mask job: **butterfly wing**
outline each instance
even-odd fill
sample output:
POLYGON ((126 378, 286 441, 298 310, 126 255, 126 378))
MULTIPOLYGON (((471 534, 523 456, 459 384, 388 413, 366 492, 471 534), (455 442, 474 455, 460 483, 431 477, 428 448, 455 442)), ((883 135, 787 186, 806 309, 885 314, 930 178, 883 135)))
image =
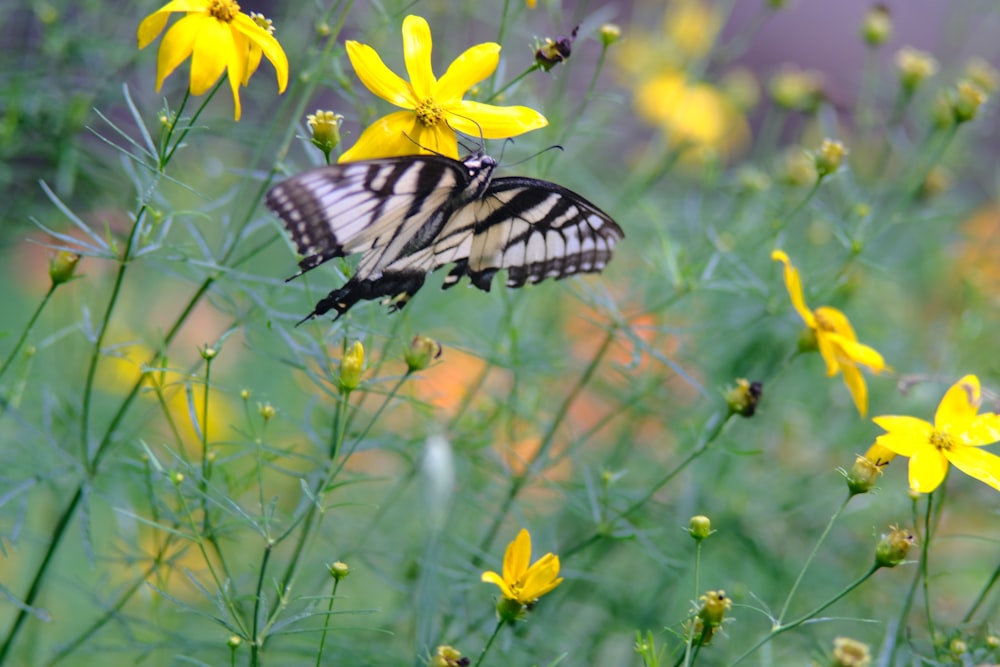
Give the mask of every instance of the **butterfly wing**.
POLYGON ((444 288, 452 286, 464 275, 469 275, 471 283, 488 292, 493 275, 502 268, 507 271, 507 286, 516 288, 548 278, 559 279, 575 274, 601 271, 610 259, 616 243, 624 237, 623 231, 612 218, 581 196, 557 184, 532 178, 511 177, 494 179, 482 199, 470 203, 455 213, 442 232, 437 245, 448 244, 457 249, 452 256, 442 253, 438 259, 457 263, 445 280, 444 288))
POLYGON ((409 156, 331 165, 304 172, 275 186, 267 194, 267 204, 283 221, 303 259, 299 263, 301 274, 333 258, 360 252, 364 253, 355 273, 349 282, 319 302, 310 318, 334 309, 341 315, 358 301, 386 296, 400 300, 398 308, 423 284, 424 278, 433 265, 426 250, 434 241, 470 182, 469 170, 461 162, 438 156, 409 156))

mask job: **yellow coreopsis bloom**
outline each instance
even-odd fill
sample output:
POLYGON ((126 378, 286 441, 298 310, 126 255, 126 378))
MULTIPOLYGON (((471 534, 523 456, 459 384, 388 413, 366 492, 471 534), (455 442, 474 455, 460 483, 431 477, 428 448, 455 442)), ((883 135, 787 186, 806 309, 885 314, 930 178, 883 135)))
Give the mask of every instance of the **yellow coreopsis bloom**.
POLYGON ((882 416, 873 418, 874 422, 888 432, 877 438, 877 443, 895 453, 909 458, 909 482, 912 489, 925 494, 934 491, 944 479, 950 463, 966 474, 1000 491, 1000 457, 979 448, 985 445, 1000 441, 1000 416, 993 413, 977 414, 981 403, 980 383, 976 375, 968 375, 962 378, 947 391, 938 406, 933 424, 911 416, 882 416))
POLYGON ((816 344, 826 364, 828 378, 841 371, 854 402, 862 417, 866 416, 868 399, 867 388, 860 366, 866 367, 876 374, 886 369, 883 358, 876 350, 858 342, 854 330, 845 314, 836 308, 825 306, 810 311, 804 300, 800 276, 785 252, 775 249, 770 258, 784 263, 784 279, 792 304, 816 339, 816 344))
POLYGON ((432 38, 429 26, 423 18, 411 15, 405 18, 402 26, 404 57, 409 83, 390 71, 372 47, 355 41, 345 43, 348 56, 360 80, 374 94, 404 110, 387 115, 366 128, 354 146, 341 155, 340 162, 383 157, 436 153, 458 159, 456 130, 468 135, 490 139, 511 137, 546 126, 549 122, 538 111, 522 106, 501 107, 462 99, 467 91, 493 73, 499 62, 500 44, 484 43, 469 48, 454 61, 440 79, 436 78, 431 67, 432 38))
POLYGON ((153 42, 166 26, 170 12, 186 12, 185 16, 176 22, 165 34, 158 53, 156 90, 160 91, 163 81, 185 60, 191 55, 190 93, 199 96, 212 88, 224 71, 228 70, 228 77, 234 100, 236 121, 242 116, 238 86, 246 84, 258 65, 262 54, 271 62, 276 71, 279 92, 285 92, 288 78, 288 60, 280 44, 258 21, 267 21, 260 17, 256 20, 240 11, 240 6, 232 0, 173 0, 144 19, 137 29, 138 46, 141 50, 153 42))
POLYGON ((529 566, 531 555, 531 540, 529 532, 523 528, 514 540, 508 545, 504 559, 502 576, 492 571, 483 572, 481 581, 495 584, 500 588, 503 598, 526 606, 534 603, 538 598, 554 589, 564 580, 559 576, 560 564, 558 556, 548 553, 529 566))

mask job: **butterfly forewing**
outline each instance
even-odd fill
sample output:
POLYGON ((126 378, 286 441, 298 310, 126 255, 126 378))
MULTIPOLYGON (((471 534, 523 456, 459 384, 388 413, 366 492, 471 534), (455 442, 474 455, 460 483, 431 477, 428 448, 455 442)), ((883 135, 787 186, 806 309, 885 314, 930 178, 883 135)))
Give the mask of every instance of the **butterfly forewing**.
POLYGON ((308 171, 278 185, 269 192, 267 203, 283 220, 302 256, 300 267, 304 272, 331 258, 358 252, 363 253, 353 278, 318 303, 311 317, 335 309, 341 315, 360 300, 386 297, 397 310, 422 286, 427 273, 448 264, 456 264, 442 285, 449 288, 466 275, 476 287, 488 291, 495 272, 507 269, 507 285, 511 287, 603 269, 623 231, 611 218, 581 196, 554 183, 528 178, 490 178, 496 162, 480 153, 461 162, 438 156, 415 156, 340 164, 308 171))

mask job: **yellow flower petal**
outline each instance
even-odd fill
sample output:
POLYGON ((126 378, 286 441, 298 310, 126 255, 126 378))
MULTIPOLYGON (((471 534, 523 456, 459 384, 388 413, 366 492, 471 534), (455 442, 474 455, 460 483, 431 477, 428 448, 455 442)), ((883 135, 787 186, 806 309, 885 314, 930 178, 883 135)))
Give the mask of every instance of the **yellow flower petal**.
POLYGON ((560 566, 558 557, 550 553, 534 563, 524 576, 521 594, 523 603, 529 603, 554 589, 563 580, 558 577, 560 566))
POLYGON ((967 375, 954 384, 946 393, 939 404, 935 416, 935 426, 939 429, 943 429, 947 426, 954 435, 963 432, 971 425, 981 402, 980 385, 976 375, 967 375))
POLYGON ((813 329, 817 328, 815 317, 806 305, 803 296, 801 281, 797 269, 792 265, 790 260, 786 253, 780 250, 774 250, 771 255, 772 260, 779 261, 784 264, 784 278, 790 298, 794 307, 809 328, 813 329))
POLYGON ((869 461, 873 463, 877 466, 882 466, 890 462, 898 454, 876 441, 867 451, 864 456, 869 461))
MULTIPOLYGON (((234 46, 232 33, 228 25, 210 17, 198 15, 185 18, 198 20, 197 28, 198 32, 194 42, 191 65, 191 75, 190 90, 193 95, 200 95, 206 92, 215 84, 226 67, 234 62, 234 46)), ((245 60, 244 56, 235 58, 241 79, 245 60)))
POLYGON ((396 106, 407 109, 414 109, 420 100, 416 98, 410 85, 390 70, 371 47, 355 41, 346 41, 346 52, 357 75, 362 82, 372 93, 396 106))
POLYGON ((163 30, 169 18, 169 13, 160 10, 148 16, 141 22, 137 30, 137 40, 139 49, 143 49, 155 40, 163 30))
POLYGON ((468 49, 452 62, 442 77, 438 80, 434 95, 435 100, 444 107, 460 102, 465 93, 471 88, 491 75, 496 69, 499 61, 500 45, 495 43, 484 43, 472 47, 468 49))
POLYGON ((949 461, 964 473, 1000 491, 1000 457, 975 447, 959 446, 946 451, 945 455, 949 461))
POLYGON ((989 444, 1000 441, 1000 416, 993 413, 983 413, 975 418, 970 426, 962 436, 963 443, 973 446, 980 446, 989 444))
POLYGON ((522 528, 515 539, 509 544, 505 554, 503 566, 503 579, 508 582, 516 582, 528 569, 531 553, 531 539, 528 531, 522 528))
POLYGON ((493 583, 501 589, 501 593, 503 597, 510 599, 514 599, 514 594, 500 575, 491 571, 486 571, 481 576, 481 582, 493 583))
POLYGON ((163 39, 158 54, 156 91, 160 90, 165 79, 175 70, 177 66, 191 55, 197 38, 203 26, 208 22, 215 22, 215 20, 204 15, 190 14, 179 20, 168 30, 163 39))
POLYGON ((815 330, 817 346, 822 357, 826 365, 828 378, 833 376, 841 369, 841 361, 850 362, 846 355, 838 344, 838 339, 833 335, 826 332, 821 329, 815 330))
POLYGON ((516 136, 532 130, 547 126, 548 122, 544 116, 535 110, 522 106, 501 107, 472 101, 463 100, 450 108, 448 122, 456 130, 470 136, 480 137, 480 131, 485 139, 489 139, 516 136))
POLYGON ((845 338, 851 341, 856 341, 857 337, 846 315, 838 309, 828 306, 822 306, 815 309, 814 313, 821 328, 845 338))
POLYGON ((865 366, 876 374, 883 371, 886 367, 883 357, 874 349, 868 346, 846 338, 838 334, 827 334, 828 338, 834 341, 845 359, 853 363, 865 366))
POLYGON ((947 472, 948 462, 940 450, 929 445, 917 448, 910 457, 909 468, 909 483, 911 488, 922 493, 931 493, 941 484, 947 472))
POLYGON ((414 126, 414 132, 410 135, 421 149, 418 153, 425 154, 438 154, 455 159, 459 159, 456 133, 444 123, 431 126, 426 126, 418 122, 414 126))
POLYGON ((431 62, 432 40, 430 29, 426 20, 419 16, 409 15, 404 19, 402 27, 404 60, 412 89, 418 100, 424 100, 433 96, 437 81, 433 73, 431 62))
POLYGON ((873 418, 873 421, 888 432, 876 438, 878 444, 898 454, 909 457, 919 448, 929 444, 930 437, 934 429, 931 424, 923 420, 909 416, 881 416, 873 418))
POLYGON ((868 398, 867 387, 862 373, 855 364, 849 363, 841 363, 841 368, 846 386, 847 386, 862 419, 867 415, 868 398))
POLYGON ((425 153, 416 142, 420 132, 418 128, 422 127, 412 112, 406 111, 398 111, 379 119, 363 131, 355 144, 341 155, 337 162, 346 162, 395 156, 414 155, 425 153))
POLYGON ((245 38, 239 33, 229 29, 227 31, 230 37, 230 52, 227 65, 229 82, 234 101, 234 120, 239 122, 241 115, 241 104, 239 96, 239 88, 249 77, 245 69, 248 63, 249 46, 245 38))
MULTIPOLYGON (((283 93, 287 87, 289 66, 286 54, 278 41, 269 33, 244 14, 240 13, 236 16, 231 24, 232 28, 242 34, 252 44, 257 47, 275 68, 279 92, 283 93)), ((244 80, 248 79, 250 74, 256 69, 256 65, 251 69, 249 65, 244 80)), ((260 53, 257 53, 256 59, 259 63, 260 53)))

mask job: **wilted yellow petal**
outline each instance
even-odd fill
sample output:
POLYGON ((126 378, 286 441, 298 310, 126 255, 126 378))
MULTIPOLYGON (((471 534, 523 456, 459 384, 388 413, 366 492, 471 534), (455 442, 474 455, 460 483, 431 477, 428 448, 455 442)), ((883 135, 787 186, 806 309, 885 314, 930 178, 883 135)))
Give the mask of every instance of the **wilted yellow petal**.
POLYGON ((432 97, 434 93, 436 82, 431 63, 432 41, 431 32, 426 20, 419 16, 409 15, 404 19, 402 27, 404 59, 411 86, 418 100, 422 100, 432 97))
POLYGON ((496 69, 499 61, 500 45, 495 43, 484 43, 469 48, 453 61, 444 74, 438 81, 434 94, 435 100, 445 108, 459 102, 468 90, 491 75, 496 69))
POLYGON ((350 40, 346 44, 346 51, 353 67, 360 80, 372 93, 396 106, 408 109, 414 109, 419 100, 414 96, 411 86, 387 67, 372 47, 350 40))
POLYGON ((448 123, 457 130, 471 136, 479 136, 480 132, 485 139, 513 137, 548 125, 547 119, 540 113, 530 108, 522 106, 501 107, 472 101, 462 101, 449 109, 448 123))
POLYGON ((976 415, 981 401, 980 386, 977 376, 973 375, 967 375, 962 378, 948 390, 938 406, 935 416, 935 425, 939 430, 949 426, 949 431, 954 434, 959 434, 965 431, 971 424, 976 415))
POLYGON ((772 260, 779 261, 784 264, 784 280, 791 300, 794 307, 809 328, 813 329, 817 328, 816 320, 813 314, 808 308, 805 303, 799 274, 797 270, 792 264, 787 254, 780 250, 774 250, 771 255, 772 260))
POLYGON ((857 366, 849 362, 844 363, 842 362, 840 366, 846 384, 861 417, 864 418, 867 413, 868 396, 866 384, 862 373, 857 366))
POLYGON ((975 447, 959 446, 946 451, 945 455, 949 461, 964 473, 1000 491, 1000 457, 975 447))

